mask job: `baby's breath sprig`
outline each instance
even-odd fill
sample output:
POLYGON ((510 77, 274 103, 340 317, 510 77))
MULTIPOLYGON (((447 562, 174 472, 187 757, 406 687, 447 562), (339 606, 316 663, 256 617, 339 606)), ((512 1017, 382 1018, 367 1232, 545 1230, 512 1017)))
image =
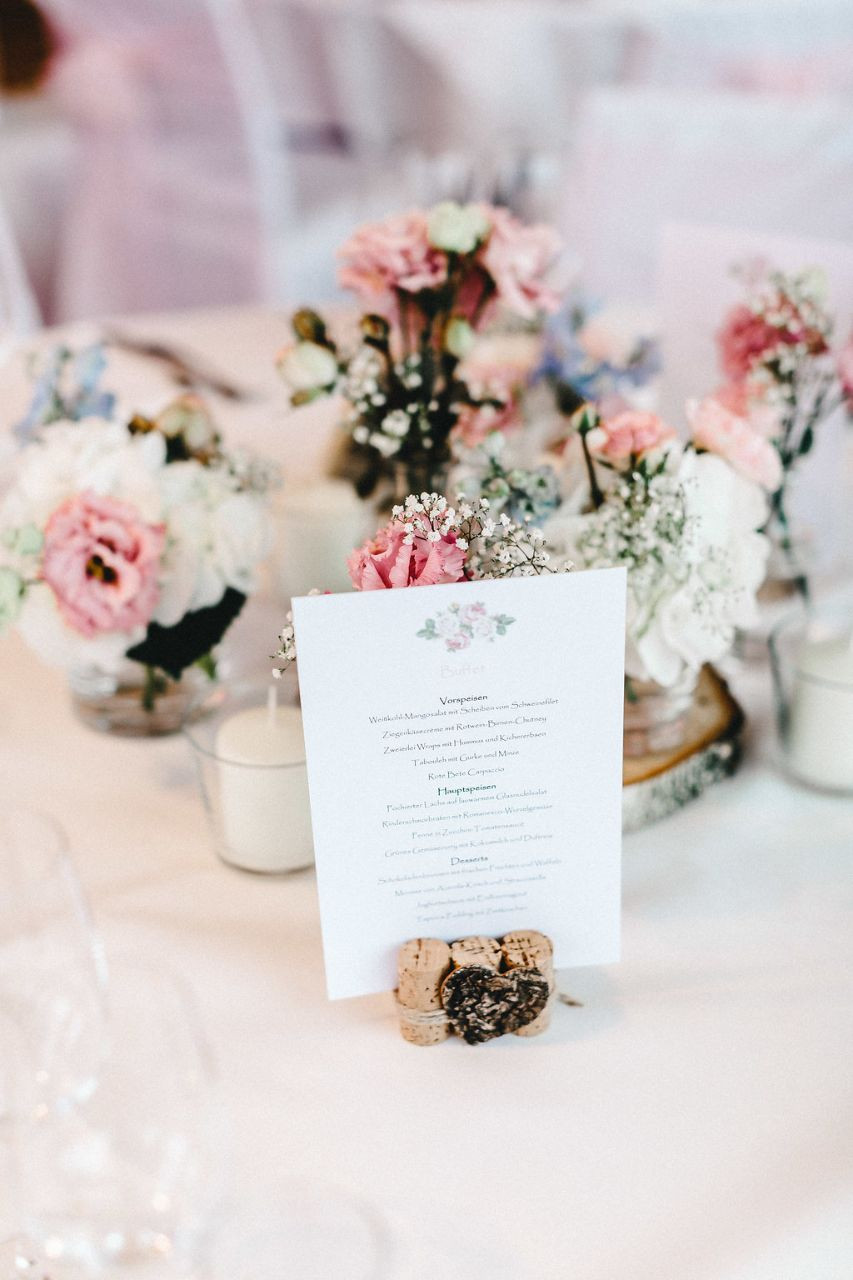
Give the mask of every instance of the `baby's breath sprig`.
POLYGON ((272 674, 275 679, 281 679, 285 672, 296 659, 296 643, 292 615, 292 611, 287 612, 285 625, 278 637, 279 647, 271 656, 273 660, 278 660, 284 664, 280 667, 273 668, 272 674))
MULTIPOLYGON (((502 512, 496 520, 492 515, 489 500, 481 497, 468 501, 462 494, 453 506, 445 496, 434 492, 408 495, 403 504, 394 506, 390 523, 385 530, 403 534, 403 544, 450 542, 466 553, 463 582, 568 572, 573 568, 572 562, 564 558, 553 560, 545 547, 545 537, 541 530, 533 526, 530 517, 519 523, 502 512)), ((285 627, 279 635, 279 647, 271 657, 284 665, 272 672, 278 679, 296 659, 296 647, 292 616, 288 613, 285 627)))
POLYGON ((447 498, 436 493, 423 493, 419 495, 409 495, 404 504, 393 508, 392 517, 405 532, 404 541, 410 545, 420 538, 434 543, 451 537, 466 554, 465 575, 469 581, 569 571, 571 564, 565 561, 552 564, 541 530, 533 527, 529 518, 517 523, 504 512, 496 520, 491 513, 491 504, 487 498, 479 497, 469 502, 461 494, 455 507, 449 504, 447 498))

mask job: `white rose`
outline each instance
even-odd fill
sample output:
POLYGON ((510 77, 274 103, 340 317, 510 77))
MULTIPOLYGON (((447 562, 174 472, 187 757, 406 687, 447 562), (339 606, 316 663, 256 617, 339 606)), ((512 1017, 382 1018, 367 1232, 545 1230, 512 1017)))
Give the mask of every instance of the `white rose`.
POLYGON ((284 350, 277 359, 277 366, 281 375, 294 391, 309 391, 333 386, 338 376, 338 366, 336 356, 329 348, 313 342, 300 342, 284 350))
POLYGON ((446 638, 457 634, 459 630, 459 620, 458 615, 449 612, 445 612, 438 615, 436 621, 436 630, 439 635, 446 638))
POLYGON ((445 201, 435 206, 430 212, 428 222, 428 239, 434 247, 448 252, 465 253, 472 252, 487 236, 491 228, 490 222, 479 206, 470 204, 464 206, 452 201, 445 201))

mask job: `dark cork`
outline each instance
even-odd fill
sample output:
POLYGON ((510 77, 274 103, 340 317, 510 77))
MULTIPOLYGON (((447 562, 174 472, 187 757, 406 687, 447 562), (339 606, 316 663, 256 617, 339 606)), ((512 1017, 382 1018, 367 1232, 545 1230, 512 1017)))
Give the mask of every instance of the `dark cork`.
POLYGON ((515 969, 503 975, 485 966, 465 966, 452 971, 442 985, 442 1002, 452 1027, 469 1044, 482 1043, 507 1033, 512 1033, 532 1022, 544 1009, 549 997, 549 983, 537 968, 515 969))

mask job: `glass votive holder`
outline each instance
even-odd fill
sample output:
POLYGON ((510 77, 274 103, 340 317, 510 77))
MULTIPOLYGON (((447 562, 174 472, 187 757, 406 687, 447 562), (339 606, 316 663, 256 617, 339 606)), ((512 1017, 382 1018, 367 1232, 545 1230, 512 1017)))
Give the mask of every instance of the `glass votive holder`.
POLYGON ((303 731, 295 672, 291 671, 282 680, 274 682, 271 678, 221 684, 205 698, 203 707, 193 707, 183 730, 194 756, 215 850, 223 861, 242 870, 271 874, 290 872, 313 865, 314 857, 303 731))
POLYGON ((853 592, 843 592, 816 605, 805 615, 798 613, 779 623, 769 638, 781 759, 787 771, 799 780, 822 790, 853 794, 853 592))

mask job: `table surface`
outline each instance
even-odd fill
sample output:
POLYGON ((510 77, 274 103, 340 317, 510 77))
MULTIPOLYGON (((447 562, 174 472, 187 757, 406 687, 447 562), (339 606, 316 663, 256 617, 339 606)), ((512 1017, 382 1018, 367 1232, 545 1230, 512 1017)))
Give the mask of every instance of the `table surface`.
MULTIPOLYGON (((393 1279, 418 1276, 560 1280, 850 1280, 853 1245, 851 908, 853 803, 793 786, 773 768, 768 670, 760 666, 735 671, 732 685, 750 714, 746 759, 739 774, 672 818, 625 839, 623 959, 620 965, 564 973, 561 984, 583 1007, 557 1006, 551 1031, 537 1041, 506 1038, 475 1050, 455 1040, 428 1052, 399 1039, 391 995, 333 1003, 325 999, 315 880, 310 870, 279 878, 256 877, 221 866, 212 851, 187 747, 180 737, 153 741, 118 740, 89 731, 72 718, 62 675, 42 666, 13 634, 0 639, 0 775, 4 798, 52 810, 69 831, 80 874, 109 949, 142 952, 185 976, 194 988, 221 1073, 221 1101, 231 1120, 233 1184, 248 1194, 272 1193, 280 1174, 316 1177, 360 1193, 387 1218, 398 1244, 393 1279)), ((134 321, 138 330, 186 341, 260 394, 252 404, 216 408, 233 441, 253 441, 278 453, 293 478, 307 474, 320 451, 308 419, 288 413, 270 361, 288 332, 284 317, 255 310, 134 321)), ((251 666, 262 665, 281 608, 270 598, 253 604, 229 644, 251 666)), ((167 386, 151 362, 119 355, 114 376, 127 400, 154 403, 167 386)), ((23 394, 14 372, 6 374, 4 416, 23 394)))

